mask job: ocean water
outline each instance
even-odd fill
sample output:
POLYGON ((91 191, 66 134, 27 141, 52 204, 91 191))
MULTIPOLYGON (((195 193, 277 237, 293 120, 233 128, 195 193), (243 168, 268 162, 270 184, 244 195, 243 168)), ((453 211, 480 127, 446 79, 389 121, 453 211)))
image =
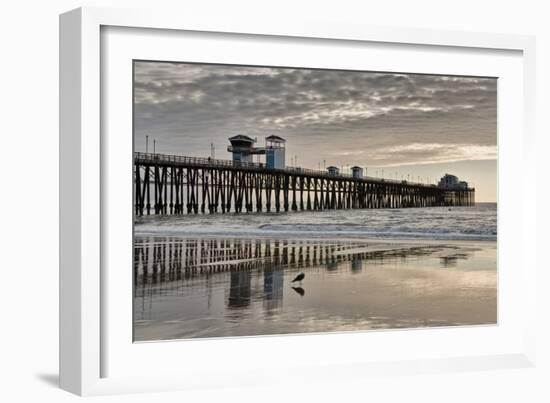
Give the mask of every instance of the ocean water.
POLYGON ((346 210, 311 211, 280 213, 207 214, 174 216, 147 216, 135 218, 135 235, 180 236, 213 236, 294 237, 332 238, 337 237, 365 238, 422 239, 458 240, 497 240, 497 203, 479 203, 474 207, 445 207, 390 209, 368 209, 346 210))

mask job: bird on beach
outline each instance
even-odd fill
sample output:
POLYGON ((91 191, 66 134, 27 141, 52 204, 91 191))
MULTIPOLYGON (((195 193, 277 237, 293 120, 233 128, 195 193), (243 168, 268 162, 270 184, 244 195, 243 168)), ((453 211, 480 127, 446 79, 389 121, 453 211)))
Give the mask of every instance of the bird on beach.
POLYGON ((298 274, 291 282, 292 283, 296 282, 300 282, 301 284, 301 281, 305 278, 305 274, 302 272, 298 274))

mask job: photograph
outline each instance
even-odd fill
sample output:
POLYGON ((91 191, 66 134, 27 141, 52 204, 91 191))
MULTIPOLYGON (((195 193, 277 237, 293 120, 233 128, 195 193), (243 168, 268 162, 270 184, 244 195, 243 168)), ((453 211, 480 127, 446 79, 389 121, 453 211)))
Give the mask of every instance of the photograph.
POLYGON ((133 342, 187 339, 371 331, 466 326, 493 326, 497 324, 497 78, 400 72, 336 70, 297 66, 262 66, 215 64, 161 60, 132 60, 133 151, 133 203, 127 212, 133 214, 133 342))

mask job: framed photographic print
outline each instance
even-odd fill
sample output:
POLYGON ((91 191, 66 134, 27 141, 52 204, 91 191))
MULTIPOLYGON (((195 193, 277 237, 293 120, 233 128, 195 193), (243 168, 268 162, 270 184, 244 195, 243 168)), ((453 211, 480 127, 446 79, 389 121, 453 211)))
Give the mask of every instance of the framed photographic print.
POLYGON ((497 234, 496 177, 497 78, 232 65, 136 60, 134 64, 134 341, 191 338, 491 324, 497 324, 496 242, 497 234))
POLYGON ((286 27, 252 21, 234 28, 229 21, 193 21, 150 12, 80 9, 61 15, 61 248, 60 287, 61 387, 82 395, 267 383, 290 382, 296 374, 317 381, 362 374, 531 366, 533 349, 530 337, 534 267, 524 235, 535 223, 514 183, 524 183, 529 168, 531 99, 534 84, 532 38, 519 36, 389 29, 321 24, 286 27))

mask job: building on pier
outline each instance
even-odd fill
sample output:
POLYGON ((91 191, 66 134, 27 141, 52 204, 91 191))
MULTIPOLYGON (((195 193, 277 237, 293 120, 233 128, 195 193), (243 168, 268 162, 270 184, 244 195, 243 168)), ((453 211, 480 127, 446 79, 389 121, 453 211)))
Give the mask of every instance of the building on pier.
POLYGON ((260 149, 253 146, 256 140, 250 137, 245 135, 240 134, 229 138, 231 144, 228 148, 228 152, 232 152, 232 161, 239 163, 253 163, 253 155, 256 154, 263 153, 263 149, 261 147, 260 149))
POLYGON ((254 147, 255 139, 245 135, 240 134, 229 138, 231 144, 228 148, 228 151, 232 153, 232 161, 240 163, 253 163, 253 155, 265 155, 265 167, 268 169, 285 169, 286 166, 285 157, 286 146, 285 148, 286 139, 275 135, 271 135, 265 138, 265 147, 254 147))
POLYGON ((329 166, 328 168, 327 166, 327 171, 330 176, 338 176, 339 174, 339 168, 335 166, 329 166))
POLYGON ((285 146, 286 140, 280 137, 275 135, 270 136, 266 137, 266 145, 265 149, 266 157, 266 167, 269 169, 284 169, 286 164, 285 159, 285 146))
POLYGON ((363 168, 358 166, 354 166, 351 168, 352 172, 352 177, 360 179, 363 178, 363 168))
POLYGON ((447 189, 451 189, 464 190, 468 189, 468 183, 465 181, 460 181, 458 177, 454 175, 446 173, 440 180, 438 184, 439 189, 440 188, 447 189))

